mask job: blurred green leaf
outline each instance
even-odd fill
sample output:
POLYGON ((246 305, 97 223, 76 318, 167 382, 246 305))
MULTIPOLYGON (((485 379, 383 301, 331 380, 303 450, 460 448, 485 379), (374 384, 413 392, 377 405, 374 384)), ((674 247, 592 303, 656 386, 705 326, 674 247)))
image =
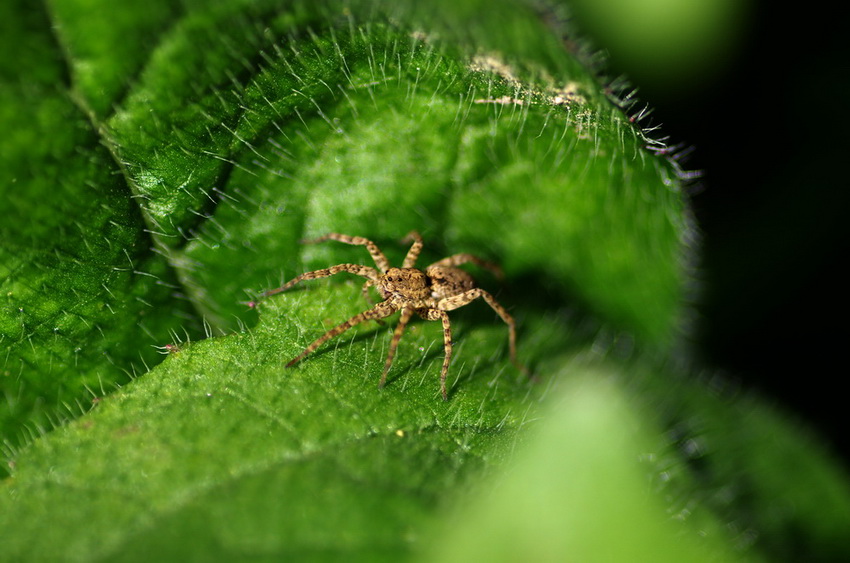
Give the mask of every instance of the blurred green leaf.
POLYGON ((626 396, 609 367, 587 365, 577 362, 570 364, 578 373, 549 403, 544 425, 516 462, 516 467, 478 489, 480 497, 444 527, 445 542, 437 546, 434 561, 524 561, 737 561, 745 558, 732 547, 731 535, 716 518, 696 502, 671 517, 671 504, 658 491, 670 492, 683 483, 666 483, 660 466, 675 459, 658 428, 646 425, 651 419, 626 396))
POLYGON ((615 65, 632 70, 642 85, 647 84, 656 90, 670 90, 683 96, 697 88, 706 86, 725 66, 745 37, 745 26, 755 3, 749 0, 692 0, 685 2, 674 0, 572 0, 570 4, 582 28, 603 43, 615 65))

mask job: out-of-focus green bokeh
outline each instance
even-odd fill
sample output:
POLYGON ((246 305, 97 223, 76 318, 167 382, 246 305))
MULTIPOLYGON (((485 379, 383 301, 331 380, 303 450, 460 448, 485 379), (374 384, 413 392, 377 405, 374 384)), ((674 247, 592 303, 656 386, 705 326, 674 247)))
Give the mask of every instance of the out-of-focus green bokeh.
POLYGON ((638 83, 648 82, 659 83, 678 91, 685 91, 709 80, 719 71, 740 43, 752 6, 751 0, 575 0, 572 4, 574 14, 580 26, 606 50, 617 68, 629 69, 630 77, 638 83))

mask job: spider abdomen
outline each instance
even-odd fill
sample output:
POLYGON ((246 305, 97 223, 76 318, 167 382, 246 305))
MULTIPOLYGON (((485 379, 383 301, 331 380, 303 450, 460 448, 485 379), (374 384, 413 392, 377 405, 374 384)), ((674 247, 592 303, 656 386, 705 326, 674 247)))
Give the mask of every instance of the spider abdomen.
POLYGON ((475 282, 471 275, 461 269, 452 267, 437 266, 428 268, 425 273, 430 281, 430 296, 436 299, 441 299, 458 295, 476 287, 475 282))

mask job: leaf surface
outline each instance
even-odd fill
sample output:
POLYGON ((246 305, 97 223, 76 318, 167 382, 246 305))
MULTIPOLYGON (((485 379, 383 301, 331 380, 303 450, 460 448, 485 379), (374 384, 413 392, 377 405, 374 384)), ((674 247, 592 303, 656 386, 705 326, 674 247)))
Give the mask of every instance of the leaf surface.
MULTIPOLYGON (((11 475, 0 486, 0 553, 8 560, 264 559, 297 558, 393 560, 429 555, 444 514, 501 473, 548 474, 528 511, 625 531, 616 496, 606 502, 546 503, 564 491, 560 473, 605 464, 612 470, 589 474, 582 493, 623 481, 623 505, 648 524, 629 531, 644 553, 671 535, 685 537, 680 555, 701 551, 733 559, 756 552, 791 553, 788 529, 812 542, 806 556, 840 556, 849 503, 846 478, 817 446, 760 403, 720 393, 693 378, 679 342, 693 238, 677 164, 624 113, 569 41, 559 13, 516 2, 164 2, 129 2, 115 19, 106 3, 58 0, 31 9, 21 1, 2 4, 2 52, 19 49, 21 56, 0 61, 0 172, 4 188, 0 234, 2 368, 0 422, 11 475), (406 248, 397 241, 416 228, 427 242, 420 264, 465 251, 504 265, 504 281, 475 270, 478 279, 519 321, 520 358, 535 376, 529 381, 506 360, 507 328, 483 302, 452 312, 455 346, 448 403, 439 398, 442 333, 439 323, 413 323, 401 344, 386 389, 376 389, 393 326, 367 323, 330 341, 292 370, 282 367, 324 331, 368 307, 360 296, 360 281, 343 275, 275 296, 253 311, 243 303, 301 272, 340 263, 369 263, 365 249, 332 242, 305 246, 298 241, 333 232, 370 237, 399 265, 406 248), (612 378, 614 387, 589 396, 599 406, 599 426, 564 419, 542 405, 581 376, 612 378), (576 445, 578 466, 550 464, 533 444, 538 432, 544 452, 553 437, 576 445), (607 454, 621 443, 659 451, 657 465, 607 454), (94 411, 33 441, 26 438, 92 406, 94 411), (640 427, 624 439, 610 428, 630 424, 640 427), (637 490, 642 477, 669 485, 637 490), (685 522, 680 528, 663 520, 665 512, 685 522)), ((467 525, 469 538, 494 529, 491 519, 475 517, 467 525)), ((487 550, 455 536, 445 549, 487 550)), ((513 483, 492 506, 511 505, 513 483)), ((535 537, 517 528, 516 546, 535 537)))

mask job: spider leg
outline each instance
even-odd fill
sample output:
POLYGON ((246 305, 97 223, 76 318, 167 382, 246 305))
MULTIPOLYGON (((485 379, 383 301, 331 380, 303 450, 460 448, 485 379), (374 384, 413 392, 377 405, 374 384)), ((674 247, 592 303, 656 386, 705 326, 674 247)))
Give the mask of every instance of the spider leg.
POLYGON ((309 345, 296 357, 286 364, 286 367, 292 367, 301 360, 314 351, 326 341, 338 335, 363 322, 374 319, 378 319, 386 317, 394 313, 397 309, 389 302, 381 302, 369 310, 359 313, 328 331, 309 345))
POLYGON ((443 400, 448 400, 446 385, 446 379, 452 355, 452 332, 449 318, 447 314, 444 310, 436 309, 427 309, 425 313, 420 313, 421 316, 427 320, 442 320, 444 343, 444 359, 442 367, 440 381, 443 400))
POLYGON ((423 246, 423 241, 420 234, 416 231, 410 231, 402 241, 404 243, 413 242, 413 244, 409 250, 402 264, 402 268, 411 268, 414 266, 423 246))
POLYGON ((352 236, 336 233, 329 233, 316 239, 300 241, 303 243, 311 244, 321 242, 327 240, 332 240, 351 245, 356 245, 365 246, 376 264, 383 274, 390 268, 390 264, 387 258, 375 243, 365 238, 357 236, 352 236))
POLYGON ((370 305, 374 305, 374 301, 371 298, 368 291, 370 287, 377 285, 377 280, 371 278, 366 280, 362 287, 361 292, 363 297, 370 305))
POLYGON ((466 263, 472 263, 478 266, 486 269, 490 271, 498 278, 503 278, 503 273, 500 267, 496 264, 479 258, 473 255, 465 253, 460 253, 442 259, 430 265, 428 268, 435 267, 454 267, 466 263))
MULTIPOLYGON (((374 305, 375 303, 370 297, 368 289, 373 286, 377 285, 377 281, 373 279, 368 279, 362 287, 361 292, 364 299, 369 305, 374 305)), ((383 326, 385 324, 383 320, 375 319, 376 323, 383 326)))
POLYGON ((377 280, 380 275, 374 268, 355 264, 339 264, 329 268, 308 272, 300 275, 278 288, 266 291, 260 294, 259 298, 263 298, 283 292, 289 289, 301 281, 316 279, 327 277, 342 272, 346 272, 373 280, 377 280))
POLYGON ((391 367, 397 348, 399 342, 407 325, 415 310, 409 306, 402 309, 399 321, 394 331, 380 382, 379 383, 379 387, 383 387, 385 384, 388 372, 391 367))
POLYGON ((437 303, 437 307, 443 311, 448 311, 456 309, 467 304, 480 297, 484 299, 488 304, 501 318, 508 325, 509 331, 509 342, 510 358, 515 367, 526 374, 528 370, 518 362, 516 352, 516 330, 515 321, 505 308, 498 303, 493 296, 483 289, 478 288, 474 288, 460 294, 442 299, 437 303))

